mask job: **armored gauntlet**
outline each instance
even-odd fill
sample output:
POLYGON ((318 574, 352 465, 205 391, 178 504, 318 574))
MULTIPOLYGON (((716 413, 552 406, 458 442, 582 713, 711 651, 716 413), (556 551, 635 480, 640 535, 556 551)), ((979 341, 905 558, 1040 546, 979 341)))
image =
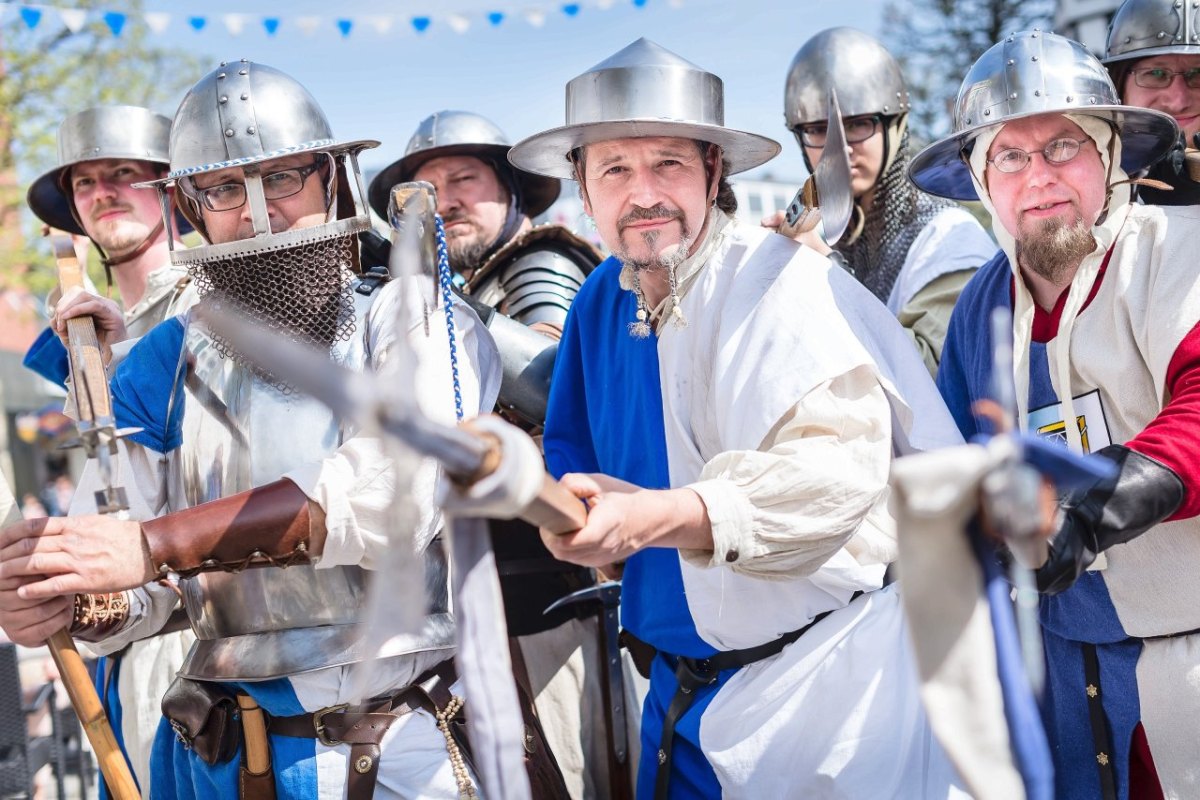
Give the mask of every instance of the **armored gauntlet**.
POLYGON ((1160 463, 1122 445, 1110 445, 1096 454, 1115 462, 1120 470, 1115 478, 1102 482, 1086 492, 1064 499, 1061 504, 1062 520, 1058 530, 1051 539, 1048 560, 1036 572, 1039 591, 1053 595, 1068 588, 1093 562, 1098 554, 1115 545, 1130 541, 1173 514, 1184 500, 1184 483, 1174 471, 1160 463))

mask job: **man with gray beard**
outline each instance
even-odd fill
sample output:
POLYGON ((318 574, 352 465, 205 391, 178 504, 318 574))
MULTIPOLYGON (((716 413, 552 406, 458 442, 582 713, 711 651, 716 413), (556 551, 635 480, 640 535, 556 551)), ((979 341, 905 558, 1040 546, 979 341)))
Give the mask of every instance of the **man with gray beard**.
POLYGON ((992 346, 985 334, 994 308, 1012 309, 1017 416, 1020 427, 1117 464, 1117 477, 1061 501, 1047 560, 1037 571, 1048 678, 1043 713, 1053 754, 1057 797, 1195 797, 1200 790, 1200 747, 1194 734, 1200 696, 1194 677, 1200 638, 1200 439, 1200 287, 1195 279, 1195 243, 1200 235, 1200 210, 1193 206, 1167 208, 1130 203, 1130 179, 1165 153, 1178 136, 1174 120, 1161 112, 1122 105, 1104 67, 1078 43, 1035 30, 1012 35, 986 52, 969 71, 958 96, 954 132, 916 156, 910 174, 919 189, 953 199, 983 201, 1003 251, 966 286, 951 319, 937 382, 962 433, 969 439, 981 431, 973 405, 991 396, 992 346), (1041 86, 1035 93, 1009 92, 1012 86, 1041 86))

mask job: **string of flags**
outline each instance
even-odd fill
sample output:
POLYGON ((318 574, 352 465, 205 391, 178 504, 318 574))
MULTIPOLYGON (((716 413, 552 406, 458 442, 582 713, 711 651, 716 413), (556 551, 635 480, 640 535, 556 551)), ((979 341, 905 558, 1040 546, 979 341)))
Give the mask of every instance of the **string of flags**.
POLYGON ((552 5, 522 7, 518 9, 407 15, 381 14, 347 17, 257 15, 245 13, 230 13, 215 15, 174 14, 167 12, 143 12, 138 14, 98 9, 67 8, 37 4, 4 2, 0 7, 0 20, 12 8, 29 30, 48 29, 60 24, 75 34, 90 21, 101 20, 114 37, 120 37, 129 24, 143 23, 153 34, 161 34, 173 26, 183 26, 199 34, 223 29, 232 37, 256 29, 273 38, 293 30, 310 37, 320 31, 337 31, 344 39, 366 28, 380 36, 408 29, 419 35, 444 28, 463 35, 474 26, 496 28, 520 20, 534 27, 542 27, 550 16, 570 19, 577 18, 587 10, 607 10, 621 6, 643 9, 652 2, 672 8, 681 8, 685 0, 592 0, 580 3, 573 0, 552 5))

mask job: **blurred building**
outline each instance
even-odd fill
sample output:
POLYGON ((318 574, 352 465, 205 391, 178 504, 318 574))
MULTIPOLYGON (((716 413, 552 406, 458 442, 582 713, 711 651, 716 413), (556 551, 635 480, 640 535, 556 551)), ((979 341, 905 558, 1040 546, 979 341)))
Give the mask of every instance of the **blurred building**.
POLYGON ((1059 0, 1054 25, 1054 32, 1080 42, 1097 55, 1103 55, 1106 46, 1109 24, 1114 14, 1121 4, 1121 0, 1059 0))

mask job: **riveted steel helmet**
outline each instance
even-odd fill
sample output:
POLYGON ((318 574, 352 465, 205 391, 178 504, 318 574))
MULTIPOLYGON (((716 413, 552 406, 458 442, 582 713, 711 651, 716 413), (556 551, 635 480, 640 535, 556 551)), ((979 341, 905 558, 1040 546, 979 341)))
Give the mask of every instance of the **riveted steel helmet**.
POLYGON ((583 145, 615 139, 646 137, 683 137, 720 145, 731 175, 761 165, 777 155, 781 146, 770 138, 725 127, 722 79, 643 37, 569 82, 566 89, 566 125, 531 136, 516 144, 509 153, 509 160, 520 169, 566 179, 575 179, 570 153, 583 145))
POLYGON ((1200 8, 1194 0, 1125 0, 1114 16, 1110 25, 1104 63, 1109 65, 1156 55, 1177 54, 1200 55, 1200 8))
POLYGON ((1088 115, 1109 121, 1117 128, 1122 144, 1122 168, 1131 175, 1151 165, 1170 149, 1178 134, 1174 119, 1160 112, 1120 104, 1119 96, 1104 66, 1080 44, 1064 37, 1035 30, 1010 35, 984 53, 970 69, 957 95, 952 133, 922 150, 913 160, 909 173, 911 180, 925 192, 959 200, 978 200, 966 159, 971 142, 983 131, 1015 120, 1041 114, 1068 113, 1088 115))
MULTIPOLYGON (((390 188, 398 183, 412 181, 418 169, 432 159, 449 156, 473 156, 492 164, 498 173, 508 171, 520 192, 522 212, 534 218, 545 211, 559 196, 561 185, 558 179, 513 169, 509 166, 507 156, 512 144, 503 131, 491 121, 481 115, 465 111, 445 110, 433 114, 422 121, 406 146, 403 157, 383 169, 371 182, 368 192, 371 207, 382 217, 386 217, 390 188)), ((500 175, 502 182, 506 182, 504 175, 500 175)))
POLYGON ((52 227, 80 235, 86 234, 76 214, 68 183, 70 168, 76 164, 107 159, 119 159, 144 161, 168 167, 168 142, 171 119, 144 108, 131 106, 106 106, 87 109, 68 116, 59 126, 57 138, 58 165, 37 178, 27 192, 27 202, 37 217, 52 227))
POLYGON ((843 117, 850 117, 874 114, 893 116, 907 112, 910 107, 909 96, 898 62, 879 41, 865 33, 850 27, 838 27, 821 31, 808 40, 796 54, 790 66, 785 86, 784 113, 787 127, 799 136, 798 126, 826 121, 828 90, 835 89, 843 117))
POLYGON ((193 180, 197 175, 235 167, 245 170, 248 199, 253 215, 255 238, 288 234, 271 234, 257 165, 272 160, 301 153, 327 153, 336 164, 339 217, 353 217, 357 230, 369 225, 357 154, 380 143, 373 140, 335 141, 328 120, 313 96, 296 80, 273 68, 244 59, 225 63, 204 77, 184 97, 172 123, 170 135, 170 171, 164 180, 149 183, 162 189, 172 181, 179 191, 181 209, 200 233, 206 233, 193 180))

